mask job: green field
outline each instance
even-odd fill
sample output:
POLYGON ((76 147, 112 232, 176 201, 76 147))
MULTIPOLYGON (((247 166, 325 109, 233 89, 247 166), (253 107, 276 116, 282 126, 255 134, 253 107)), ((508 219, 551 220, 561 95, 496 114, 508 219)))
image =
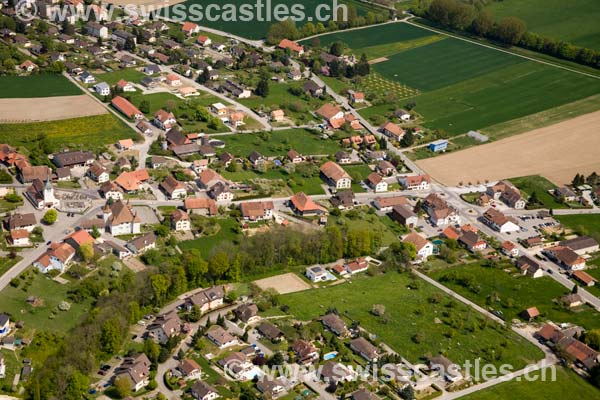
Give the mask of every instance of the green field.
POLYGON ((524 59, 480 46, 473 45, 457 39, 448 38, 443 40, 396 54, 390 57, 386 62, 375 64, 374 69, 385 77, 401 82, 423 91, 430 91, 442 88, 498 70, 502 69, 507 66, 525 62, 524 59))
POLYGON ((280 303, 289 306, 289 313, 303 320, 312 319, 324 314, 329 307, 334 308, 349 319, 359 321, 361 326, 374 334, 404 357, 414 362, 428 354, 435 354, 441 351, 447 352, 448 357, 455 362, 459 363, 479 357, 486 360, 494 350, 498 356, 501 351, 500 359, 488 359, 493 363, 507 363, 521 367, 530 362, 542 357, 542 352, 521 338, 491 322, 487 321, 485 326, 481 325, 483 318, 474 310, 449 298, 432 286, 420 280, 415 281, 419 289, 411 289, 407 286, 412 282, 410 275, 391 272, 377 276, 353 278, 352 282, 325 288, 316 289, 280 296, 280 303), (387 321, 385 322, 370 313, 373 304, 383 304, 386 308, 387 321), (418 340, 413 339, 418 333, 418 340), (441 323, 435 322, 437 317, 441 323))
POLYGON ((587 215, 570 215, 554 216, 558 221, 565 226, 572 229, 585 235, 594 235, 600 238, 600 214, 591 214, 587 215))
MULTIPOLYGON (((270 25, 278 21, 274 16, 270 17, 266 14, 269 7, 266 2, 262 2, 263 6, 260 14, 252 8, 252 18, 244 20, 244 15, 240 12, 236 12, 237 18, 227 17, 232 14, 227 11, 226 7, 221 10, 223 18, 210 18, 215 20, 210 20, 207 18, 202 18, 199 22, 198 18, 186 18, 184 14, 188 14, 192 17, 194 13, 188 13, 174 10, 174 6, 162 10, 161 14, 169 17, 175 20, 191 20, 196 23, 204 25, 211 28, 223 31, 251 39, 260 39, 265 37, 268 31, 270 25)), ((315 8, 322 3, 318 0, 307 0, 300 3, 304 6, 303 15, 304 18, 296 18, 297 16, 291 9, 293 5, 298 4, 290 0, 279 0, 274 2, 269 12, 273 13, 276 4, 282 4, 287 5, 288 15, 298 19, 295 26, 299 27, 311 20, 315 25, 319 20, 315 13, 315 8)), ((368 12, 379 13, 383 12, 381 8, 363 3, 357 0, 342 0, 338 4, 347 4, 355 7, 358 15, 366 15, 368 12)), ((195 4, 205 6, 205 2, 198 0, 188 0, 183 3, 186 9, 195 4)), ((228 3, 234 5, 237 11, 241 5, 249 4, 243 0, 234 0, 228 3)), ((321 14, 324 18, 330 10, 322 10, 321 14)), ((212 14, 219 15, 218 10, 212 14)), ((328 21, 321 22, 326 26, 328 21)), ((202 12, 206 11, 202 8, 202 12)))
POLYGON ((471 300, 484 307, 503 311, 505 319, 510 320, 517 318, 522 311, 533 306, 537 307, 541 314, 540 320, 550 320, 557 323, 571 322, 589 329, 600 328, 600 314, 591 308, 585 307, 579 310, 571 311, 553 301, 570 292, 550 277, 544 277, 535 279, 521 275, 515 267, 509 264, 503 264, 498 267, 486 267, 476 263, 454 267, 450 270, 441 269, 429 273, 433 278, 471 300), (510 271, 505 273, 504 269, 510 271))
POLYGON ((319 134, 303 129, 287 129, 257 134, 249 133, 234 135, 228 135, 221 138, 226 144, 225 150, 236 156, 247 157, 255 150, 266 156, 285 156, 289 150, 293 149, 304 155, 326 155, 333 154, 341 149, 339 144, 333 140, 325 139, 321 139, 319 134))
POLYGON ((267 113, 280 108, 284 110, 286 117, 291 119, 297 125, 301 125, 305 124, 309 121, 321 121, 309 113, 319 108, 329 100, 326 99, 314 98, 304 94, 298 97, 289 92, 291 88, 301 89, 304 85, 306 81, 284 83, 273 83, 269 85, 269 94, 265 98, 254 95, 247 99, 239 99, 240 103, 254 110, 262 110, 267 113))
MULTIPOLYGON (((352 48, 356 53, 361 53, 369 48, 385 45, 393 45, 398 42, 411 41, 435 35, 433 32, 410 25, 402 23, 391 23, 380 26, 348 31, 336 32, 319 36, 319 44, 325 48, 335 42, 341 42, 352 48)), ((304 44, 310 44, 311 39, 300 42, 304 44)))
POLYGON ((547 208, 551 209, 560 208, 568 208, 568 206, 560 202, 551 194, 547 192, 556 188, 556 185, 541 176, 536 175, 532 176, 513 178, 509 180, 521 191, 524 198, 528 199, 534 191, 541 205, 532 205, 532 208, 547 208))
POLYGON ((21 77, 15 76, 0 76, 0 98, 25 98, 48 97, 62 96, 81 95, 81 90, 62 75, 54 74, 40 74, 21 77))
POLYGON ((53 152, 67 147, 74 148, 97 149, 105 145, 111 144, 121 139, 130 138, 138 139, 139 135, 115 116, 110 114, 55 121, 15 124, 0 124, 0 142, 27 148, 36 145, 40 135, 44 135, 53 152))
POLYGON ((507 16, 517 16, 526 22, 529 31, 558 40, 564 40, 579 46, 600 50, 600 9, 597 0, 571 0, 567 2, 560 0, 505 0, 487 2, 489 9, 498 19, 507 16))
POLYGON ((550 371, 532 373, 528 376, 532 378, 531 382, 525 379, 519 380, 514 380, 496 385, 490 388, 479 391, 461 398, 465 400, 485 400, 512 399, 517 397, 521 400, 562 399, 594 400, 600 398, 600 393, 599 389, 590 384, 570 370, 560 367, 556 367, 556 380, 549 379, 553 376, 550 371), (545 372, 546 379, 540 379, 545 372))
POLYGON ((123 79, 127 81, 135 84, 139 84, 140 82, 146 75, 140 71, 135 68, 127 68, 125 69, 115 70, 115 71, 98 74, 96 76, 97 81, 100 82, 104 81, 110 85, 115 85, 119 80, 123 79))
POLYGON ((235 227, 239 225, 237 221, 230 218, 218 219, 218 223, 220 228, 216 234, 182 242, 178 244, 179 248, 184 251, 194 249, 198 249, 204 258, 208 258, 212 249, 219 244, 225 242, 233 242, 240 239, 241 235, 235 231, 235 227))
POLYGON ((83 303, 74 303, 68 299, 68 291, 73 288, 69 285, 62 285, 37 272, 34 276, 28 289, 23 291, 24 283, 18 289, 9 285, 0 293, 0 310, 9 313, 13 320, 21 320, 25 322, 24 326, 28 329, 53 331, 59 333, 65 333, 78 324, 79 320, 90 308, 89 302, 83 303), (41 299, 41 304, 37 307, 27 304, 26 299, 30 296, 36 296, 41 299), (69 311, 58 311, 57 306, 63 299, 72 304, 69 311))
POLYGON ((385 79, 419 90, 419 94, 409 98, 402 98, 403 94, 396 95, 397 90, 380 85, 371 84, 374 88, 393 93, 397 98, 359 111, 374 123, 379 123, 380 115, 413 102, 417 105, 414 110, 423 117, 423 124, 426 128, 441 129, 452 135, 462 134, 472 130, 482 130, 485 134, 487 126, 492 128, 492 137, 504 137, 547 124, 550 115, 552 120, 565 118, 570 115, 596 111, 600 106, 598 101, 582 102, 600 92, 600 80, 556 67, 528 60, 521 57, 461 40, 448 37, 441 40, 433 32, 409 24, 391 24, 320 37, 322 42, 341 40, 352 44, 354 53, 360 53, 368 49, 377 57, 386 56, 389 60, 372 64, 372 70, 385 79), (391 34, 394 29, 401 31, 398 35, 391 34), (415 40, 424 42, 413 46, 415 40))
POLYGON ((324 192, 322 185, 325 183, 318 176, 304 177, 297 172, 289 173, 281 168, 274 168, 262 173, 251 169, 245 170, 241 170, 234 172, 222 171, 222 175, 226 178, 236 182, 252 183, 258 180, 265 180, 269 181, 269 186, 275 190, 277 187, 284 190, 278 195, 288 196, 293 193, 302 192, 309 195, 322 195, 324 192))

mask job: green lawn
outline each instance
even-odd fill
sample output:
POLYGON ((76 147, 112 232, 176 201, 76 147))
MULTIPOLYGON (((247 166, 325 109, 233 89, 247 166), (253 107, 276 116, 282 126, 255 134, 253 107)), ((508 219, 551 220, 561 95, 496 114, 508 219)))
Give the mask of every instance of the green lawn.
POLYGON ((571 42, 577 45, 600 50, 600 27, 598 23, 600 19, 600 9, 596 0, 571 0, 567 2, 560 0, 504 0, 487 2, 489 10, 499 19, 505 16, 517 16, 526 22, 528 30, 558 40, 563 40, 571 42))
POLYGON ((365 212, 360 212, 357 217, 349 218, 347 212, 338 217, 331 215, 328 218, 328 225, 342 227, 343 229, 354 230, 368 230, 377 233, 376 235, 381 242, 381 247, 386 247, 395 242, 399 241, 399 235, 405 232, 401 226, 387 216, 379 216, 375 214, 369 214, 365 212))
MULTIPOLYGON (((537 197, 541 204, 541 208, 568 208, 568 206, 556 200, 556 198, 551 194, 547 192, 556 188, 554 184, 543 177, 535 175, 537 176, 531 176, 512 178, 509 181, 522 191, 523 197, 527 199, 534 192, 536 193, 537 197)), ((532 207, 538 208, 540 205, 532 207)))
POLYGON ((65 96, 78 95, 82 94, 81 90, 62 75, 56 74, 40 74, 21 77, 15 76, 0 76, 0 98, 27 98, 46 97, 65 96))
POLYGON ((198 249, 204 258, 207 258, 210 254, 211 250, 220 243, 225 242, 233 242, 239 240, 242 236, 236 232, 235 229, 239 225, 237 221, 231 218, 217 219, 221 228, 219 230, 216 234, 182 242, 177 245, 184 251, 192 249, 198 249))
POLYGON ((139 139, 138 134, 111 113, 102 115, 54 121, 16 124, 0 124, 0 142, 27 148, 36 145, 40 135, 44 135, 53 152, 67 147, 74 148, 97 149, 105 145, 113 143, 121 139, 130 138, 139 139))
POLYGON ((303 88, 305 81, 298 81, 287 83, 271 83, 269 86, 269 93, 267 97, 262 97, 254 95, 247 99, 239 99, 239 102, 255 110, 263 110, 267 113, 280 108, 284 110, 286 116, 298 125, 306 124, 309 121, 317 121, 317 119, 310 114, 310 111, 318 110, 327 100, 318 98, 314 98, 304 94, 300 96, 296 96, 291 93, 289 89, 294 89, 303 88))
POLYGON ((284 195, 291 195, 291 193, 304 192, 309 195, 314 195, 323 194, 323 186, 324 182, 317 176, 306 178, 297 173, 293 173, 289 174, 284 170, 280 168, 275 168, 263 173, 253 170, 241 170, 234 172, 222 171, 222 175, 226 178, 238 182, 251 183, 256 180, 263 179, 273 181, 281 181, 281 185, 287 187, 291 192, 284 195))
POLYGON ((223 140, 226 144, 225 150, 236 156, 247 157, 255 150, 266 156, 286 156, 287 152, 292 149, 304 155, 330 155, 340 150, 340 146, 336 141, 327 139, 321 139, 319 133, 304 129, 287 129, 257 134, 255 133, 249 133, 224 136, 218 139, 223 140))
POLYGON ((140 82, 146 75, 140 71, 135 68, 127 68, 95 75, 98 82, 104 81, 110 85, 115 85, 119 80, 123 79, 127 81, 132 83, 139 84, 140 82))
POLYGON ((565 226, 583 234, 600 236, 600 214, 591 214, 587 215, 570 215, 554 216, 558 221, 565 226))
MULTIPOLYGON (((235 14, 237 18, 232 18, 230 10, 225 8, 221 10, 222 14, 217 11, 213 13, 224 18, 202 18, 199 22, 198 18, 187 18, 193 20, 193 22, 215 29, 227 32, 251 39, 260 39, 265 37, 268 31, 270 25, 278 20, 274 17, 269 17, 264 14, 268 8, 272 13, 276 4, 282 4, 287 5, 287 13, 284 12, 281 20, 285 19, 285 14, 300 19, 295 23, 298 28, 308 21, 312 21, 315 25, 319 20, 317 17, 315 9, 321 2, 318 0, 306 0, 301 3, 304 7, 300 16, 292 10, 297 4, 290 0, 282 0, 275 3, 271 6, 266 3, 262 3, 260 18, 257 12, 253 8, 250 10, 253 18, 249 19, 239 9, 240 6, 248 4, 243 0, 234 0, 229 3, 235 6, 235 14)), ((388 12, 378 7, 369 5, 356 0, 341 0, 334 4, 347 4, 355 7, 358 15, 365 15, 369 12, 376 14, 384 13, 388 16, 388 12)), ((193 17, 195 13, 182 13, 173 11, 173 7, 161 10, 162 14, 174 19, 185 20, 187 15, 193 17)), ((199 0, 188 0, 183 3, 188 8, 195 4, 205 5, 205 3, 199 0)), ((329 16, 329 9, 327 10, 321 10, 321 16, 325 17, 329 16)), ((329 18, 322 22, 326 26, 329 18)), ((333 3, 326 4, 331 7, 333 3)))
POLYGON ((551 380, 552 375, 549 370, 542 372, 530 373, 531 380, 524 379, 511 381, 499 384, 463 397, 464 400, 486 400, 509 399, 517 397, 521 400, 563 399, 594 400, 600 398, 600 393, 599 389, 590 384, 570 370, 560 367, 556 367, 556 381, 551 380), (541 378, 545 373, 546 379, 542 380, 541 378))
POLYGON ((24 291, 25 284, 21 283, 20 288, 15 288, 9 285, 0 293, 0 310, 9 313, 13 320, 21 320, 25 322, 25 327, 29 329, 54 331, 60 334, 68 331, 78 324, 81 317, 90 310, 90 303, 74 303, 68 300, 68 292, 72 287, 68 285, 62 285, 37 272, 34 276, 28 289, 24 291), (42 305, 34 307, 25 301, 30 296, 36 296, 42 300, 42 305), (69 311, 59 311, 56 306, 64 300, 72 304, 69 311))
POLYGON ((532 345, 514 334, 489 321, 483 324, 484 318, 480 314, 470 308, 455 301, 444 295, 434 287, 417 279, 418 289, 411 289, 407 286, 412 282, 410 275, 390 272, 379 276, 354 278, 351 283, 346 283, 326 288, 313 289, 280 297, 280 303, 290 307, 289 313, 303 320, 313 319, 325 313, 329 307, 335 308, 351 320, 359 321, 362 327, 377 335, 382 340, 408 359, 414 362, 428 354, 435 354, 441 351, 447 352, 449 358, 455 362, 459 363, 479 357, 494 363, 509 363, 518 368, 542 357, 542 353, 532 345), (373 304, 383 304, 386 308, 387 321, 372 315, 370 311, 373 304), (492 360, 491 354, 495 352, 499 359, 492 360))
POLYGON ((510 320, 518 317, 521 312, 527 308, 536 306, 541 314, 541 320, 551 320, 557 323, 569 322, 574 323, 589 329, 600 328, 600 314, 591 308, 587 307, 571 311, 553 302, 556 299, 570 292, 550 277, 544 277, 535 279, 520 275, 518 270, 510 264, 506 263, 497 268, 483 266, 478 263, 454 267, 450 270, 442 269, 429 273, 433 278, 464 296, 484 307, 503 311, 505 319, 510 320), (502 270, 507 268, 509 272, 502 270))

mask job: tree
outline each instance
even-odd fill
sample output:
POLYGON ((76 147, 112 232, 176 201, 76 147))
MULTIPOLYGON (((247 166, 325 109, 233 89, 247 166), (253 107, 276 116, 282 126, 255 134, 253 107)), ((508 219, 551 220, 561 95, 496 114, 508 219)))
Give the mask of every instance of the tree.
POLYGON ((113 385, 115 390, 115 394, 119 397, 117 398, 123 399, 127 397, 130 393, 131 389, 131 385, 129 380, 127 376, 125 375, 120 375, 115 379, 113 385))
POLYGON ((208 267, 209 267, 209 273, 214 281, 216 281, 222 278, 229 268, 230 264, 229 263, 229 255, 224 252, 218 252, 210 259, 208 267))
POLYGON ((101 235, 101 233, 96 225, 93 225, 92 229, 91 236, 95 239, 99 238, 101 235))
POLYGON ((329 51, 329 53, 337 57, 341 56, 343 53, 345 48, 344 44, 340 41, 336 41, 331 44, 329 51))
POLYGON ((490 35, 493 31, 494 25, 494 21, 493 17, 489 11, 485 10, 477 14, 473 21, 471 25, 471 31, 480 36, 484 37, 490 35))
POLYGON ((275 352, 269 360, 268 359, 267 365, 271 367, 276 366, 281 366, 284 364, 284 360, 283 356, 281 352, 275 352))
POLYGON ((505 17, 497 24, 496 29, 496 37, 501 41, 508 44, 513 45, 517 44, 521 39, 526 31, 526 26, 525 22, 520 19, 516 17, 505 17))
POLYGON ((292 19, 288 19, 270 25, 267 35, 267 42, 270 44, 275 44, 286 38, 292 40, 298 38, 299 34, 297 27, 292 19))
POLYGON ((407 384, 401 389, 400 389, 398 393, 402 399, 407 400, 414 400, 415 398, 415 394, 411 384, 407 384))
POLYGON ((78 250, 78 254, 81 259, 87 263, 91 261, 94 256, 94 252, 93 243, 89 242, 88 243, 84 243, 80 245, 78 250))
POLYGON ((257 88, 256 86, 255 92, 258 96, 265 97, 267 97, 269 93, 269 82, 266 78, 262 78, 258 83, 257 88))
POLYGON ((148 358, 152 363, 157 363, 160 352, 160 346, 153 340, 148 338, 144 341, 143 352, 148 358))
POLYGON ((146 114, 150 112, 150 103, 146 100, 142 100, 140 103, 139 108, 142 113, 146 114))
POLYGON ((591 369, 590 374, 590 382, 595 386, 599 388, 600 388, 600 365, 596 365, 591 369))
POLYGON ((67 400, 78 400, 82 398, 89 388, 90 380, 88 376, 78 371, 75 371, 69 376, 67 386, 64 399, 67 400))
POLYGON ((414 143, 414 137, 413 133, 410 130, 405 133, 400 142, 401 146, 404 147, 409 147, 413 145, 414 143))
POLYGON ((136 45, 134 37, 127 37, 127 38, 124 44, 124 49, 131 52, 135 51, 136 47, 136 45))
POLYGON ((58 218, 58 214, 56 210, 54 209, 49 209, 44 215, 42 220, 45 224, 50 225, 54 224, 57 220, 58 218))
POLYGON ((113 318, 106 321, 102 327, 100 339, 101 350, 107 355, 111 355, 117 352, 119 349, 123 339, 120 329, 119 322, 114 318, 113 318))

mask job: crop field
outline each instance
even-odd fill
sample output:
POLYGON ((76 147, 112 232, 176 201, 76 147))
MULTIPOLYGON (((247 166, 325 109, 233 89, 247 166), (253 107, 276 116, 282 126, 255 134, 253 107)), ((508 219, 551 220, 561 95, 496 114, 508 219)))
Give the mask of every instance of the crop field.
POLYGON ((556 185, 562 185, 570 182, 576 173, 590 174, 591 172, 600 170, 600 162, 595 152, 581 150, 600 147, 600 135, 590 135, 600 123, 600 111, 598 111, 552 125, 490 143, 427 159, 420 160, 416 163, 440 182, 448 185, 489 180, 488 181, 533 175, 542 175, 556 185))
POLYGON ((507 16, 516 16, 525 21, 529 31, 558 40, 565 40, 579 46, 600 50, 600 11, 597 0, 571 0, 567 2, 560 0, 505 0, 487 2, 487 7, 497 19, 507 16))
POLYGON ((456 363, 462 364, 465 360, 480 357, 492 363, 509 363, 518 368, 542 357, 541 351, 520 337, 489 321, 483 323, 484 319, 476 311, 451 299, 432 286, 420 280, 413 281, 409 275, 390 272, 379 276, 353 278, 352 282, 326 288, 314 289, 281 296, 280 304, 289 306, 289 313, 302 320, 312 319, 324 314, 328 308, 336 308, 339 313, 351 320, 360 321, 361 327, 376 335, 393 349, 410 361, 415 362, 429 353, 447 352, 447 356, 456 363), (374 304, 381 304, 385 306, 386 322, 370 313, 374 304), (500 360, 491 360, 492 348, 496 353, 501 352, 500 360))
POLYGON ((19 123, 60 120, 106 114, 106 109, 92 97, 84 94, 73 96, 59 96, 39 98, 8 98, 0 99, 0 123, 19 123))
POLYGON ((9 143, 14 146, 21 146, 29 148, 37 142, 41 135, 45 137, 52 151, 56 151, 66 147, 92 149, 96 149, 108 144, 114 143, 120 139, 131 138, 137 139, 139 135, 111 113, 97 116, 33 123, 11 124, 0 124, 0 142, 9 143))
MULTIPOLYGON (((424 127, 434 129, 441 129, 452 135, 462 134, 472 130, 480 130, 486 133, 487 126, 492 128, 492 138, 520 133, 546 125, 548 120, 558 122, 572 113, 580 116, 582 108, 587 112, 596 111, 600 106, 598 101, 587 102, 588 98, 594 99, 600 89, 600 80, 584 75, 533 61, 491 48, 438 34, 417 26, 399 22, 353 31, 319 36, 322 45, 338 40, 353 44, 353 52, 359 54, 365 51, 369 54, 376 81, 379 75, 386 79, 417 90, 419 94, 407 99, 401 95, 392 103, 363 108, 360 112, 374 123, 379 112, 405 106, 409 101, 416 104, 415 111, 422 116, 424 127)), ((374 87, 395 92, 383 86, 374 87)))
MULTIPOLYGON (((355 52, 360 53, 365 49, 371 47, 393 44, 399 42, 410 41, 436 35, 434 32, 422 29, 408 24, 400 23, 387 23, 379 26, 353 30, 351 31, 342 31, 319 36, 319 42, 321 46, 326 47, 335 42, 342 42, 351 47, 355 52)), ((305 44, 309 44, 311 40, 300 41, 305 44)))
POLYGON ((15 76, 0 76, 0 98, 27 98, 44 97, 65 96, 78 95, 82 93, 80 89, 63 76, 56 74, 40 74, 21 77, 15 76))
POLYGON ((412 88, 393 80, 387 79, 381 75, 375 72, 374 72, 366 76, 361 82, 359 86, 361 90, 363 90, 367 96, 371 95, 375 95, 390 91, 394 92, 398 98, 405 98, 415 96, 418 94, 418 90, 412 88))
MULTIPOLYGON (((276 18, 267 18, 265 6, 262 10, 263 16, 259 19, 258 13, 255 13, 254 18, 249 22, 243 22, 244 15, 240 13, 236 13, 238 22, 232 22, 232 18, 220 18, 214 22, 204 17, 201 21, 186 18, 194 22, 207 26, 207 27, 224 31, 250 39, 260 39, 265 37, 268 31, 269 27, 276 18)), ((296 21, 296 26, 301 26, 306 22, 311 21, 316 24, 319 21, 315 13, 315 8, 322 2, 318 0, 307 0, 302 3, 304 7, 304 19, 300 21, 296 21)), ((356 0, 339 1, 339 4, 347 4, 355 7, 358 15, 365 15, 369 12, 379 13, 383 11, 381 8, 362 3, 356 0)), ((173 19, 180 20, 186 20, 184 12, 177 12, 172 8, 175 6, 162 9, 161 14, 173 19)), ((205 3, 200 0, 188 0, 181 3, 185 6, 184 9, 188 9, 194 4, 203 6, 205 3)), ((272 4, 286 4, 289 10, 293 4, 298 4, 290 0, 280 0, 272 4)), ((248 3, 243 0, 234 0, 228 3, 234 5, 238 10, 240 6, 248 3)), ((326 11, 322 9, 321 14, 325 16, 326 11)), ((193 17, 193 12, 188 14, 193 17)), ((327 20, 322 24, 327 25, 327 20)))

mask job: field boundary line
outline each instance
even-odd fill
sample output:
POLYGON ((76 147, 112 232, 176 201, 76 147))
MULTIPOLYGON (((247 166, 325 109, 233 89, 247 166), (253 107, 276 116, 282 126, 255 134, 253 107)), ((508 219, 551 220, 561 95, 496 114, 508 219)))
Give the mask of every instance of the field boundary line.
POLYGON ((378 23, 345 29, 340 29, 333 31, 325 32, 313 35, 298 39, 297 42, 301 42, 312 39, 316 37, 320 37, 322 36, 340 33, 353 31, 371 28, 390 24, 406 22, 408 17, 398 20, 394 20, 378 23))
POLYGON ((417 27, 463 41, 480 46, 501 52, 525 59, 531 61, 557 68, 585 76, 600 80, 600 76, 570 68, 561 65, 538 59, 533 57, 527 56, 503 49, 487 44, 470 39, 433 28, 410 21, 407 18, 398 22, 405 23, 417 27))

